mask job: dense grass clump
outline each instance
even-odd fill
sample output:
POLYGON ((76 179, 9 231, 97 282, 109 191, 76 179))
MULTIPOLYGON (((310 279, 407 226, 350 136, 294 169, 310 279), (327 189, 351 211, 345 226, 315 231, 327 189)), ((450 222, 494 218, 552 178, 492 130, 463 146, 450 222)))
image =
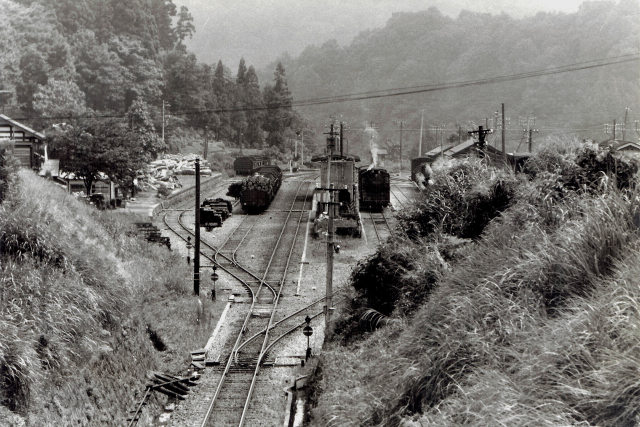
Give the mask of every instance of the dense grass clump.
MULTIPOLYGON (((433 283, 421 283, 428 292, 418 307, 407 317, 397 304, 381 328, 346 346, 336 340, 322 354, 327 360, 317 386, 323 391, 313 412, 314 422, 330 425, 575 425, 637 425, 640 420, 640 335, 636 334, 640 314, 640 197, 634 189, 620 191, 619 184, 625 177, 615 175, 615 169, 594 185, 588 164, 600 165, 590 146, 577 146, 568 151, 544 151, 540 157, 562 159, 552 178, 546 170, 512 182, 508 206, 484 226, 481 234, 449 258, 442 256, 446 263, 433 283)), ((412 266, 434 265, 422 242, 402 256, 411 261, 392 287, 396 293, 410 292, 417 285, 409 281, 403 286, 412 266)), ((385 271, 385 253, 380 251, 373 271, 385 271)), ((443 229, 434 228, 425 238, 442 241, 443 229)), ((461 205, 457 202, 441 201, 443 206, 461 205)), ((420 225, 417 230, 427 230, 434 225, 420 225)), ((429 219, 418 214, 416 221, 429 219)), ((634 187, 631 178, 625 188, 634 187)))
POLYGON ((186 365, 189 350, 203 344, 207 332, 183 333, 193 329, 191 291, 186 278, 190 274, 181 258, 165 249, 128 235, 134 218, 113 212, 100 212, 79 202, 51 183, 23 169, 11 178, 13 185, 0 206, 0 408, 17 421, 37 426, 45 422, 57 425, 86 424, 122 424, 136 400, 135 390, 144 390, 145 375, 150 370, 176 371, 186 365), (166 314, 155 309, 168 303, 165 310, 171 312, 174 329, 167 328, 166 314), (153 331, 146 330, 149 324, 154 325, 153 331))
POLYGON ((415 207, 398 215, 399 225, 410 237, 420 237, 429 236, 436 232, 440 232, 462 238, 478 238, 483 231, 485 226, 511 204, 517 182, 513 174, 489 166, 479 159, 470 159, 453 163, 447 167, 436 168, 432 178, 434 183, 425 190, 424 197, 417 201, 415 207))

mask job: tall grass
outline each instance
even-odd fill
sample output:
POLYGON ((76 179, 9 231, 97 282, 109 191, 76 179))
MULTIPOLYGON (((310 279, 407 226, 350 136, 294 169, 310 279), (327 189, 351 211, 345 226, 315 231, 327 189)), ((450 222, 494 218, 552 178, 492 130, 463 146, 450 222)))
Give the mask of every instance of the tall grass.
MULTIPOLYGON (((156 321, 163 313, 149 308, 177 301, 184 305, 193 304, 188 281, 189 271, 179 256, 129 235, 135 218, 112 212, 101 212, 78 202, 59 188, 27 171, 20 171, 10 194, 0 206, 0 404, 22 417, 28 424, 39 425, 45 421, 60 425, 78 424, 121 424, 125 418, 125 412, 135 404, 135 390, 144 390, 145 374, 150 370, 176 371, 184 366, 193 344, 187 340, 188 349, 182 348, 185 332, 194 328, 194 316, 181 315, 174 319, 174 331, 156 321), (153 348, 148 325, 155 327, 156 339, 164 342, 167 351, 161 352, 153 348)), ((206 331, 190 335, 201 347, 206 331)))
MULTIPOLYGON (((509 206, 485 225, 480 237, 466 247, 433 284, 425 300, 410 318, 399 317, 347 348, 335 341, 325 350, 323 372, 317 386, 323 391, 313 412, 314 422, 332 425, 567 425, 571 424, 634 425, 639 422, 640 394, 638 317, 640 242, 635 216, 640 208, 638 193, 617 190, 618 179, 590 185, 591 172, 568 173, 589 147, 562 154, 566 165, 555 169, 554 185, 549 187, 550 177, 544 173, 517 182, 509 206), (575 186, 572 180, 563 181, 566 176, 580 177, 575 186), (563 197, 550 197, 558 188, 563 197)), ((432 265, 427 251, 415 247, 413 264, 432 265)), ((401 293, 403 284, 393 284, 401 293)))

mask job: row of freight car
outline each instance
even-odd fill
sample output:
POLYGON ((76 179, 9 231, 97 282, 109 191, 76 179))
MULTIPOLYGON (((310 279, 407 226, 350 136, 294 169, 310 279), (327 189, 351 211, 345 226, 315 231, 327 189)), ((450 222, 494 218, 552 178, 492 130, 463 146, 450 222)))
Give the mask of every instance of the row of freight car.
POLYGON ((229 187, 228 195, 240 200, 242 209, 248 213, 257 213, 262 211, 268 207, 280 188, 282 181, 282 171, 277 165, 262 164, 267 161, 261 157, 244 157, 236 160, 235 165, 237 174, 251 175, 238 182, 232 183, 229 187), (248 174, 249 168, 252 168, 248 174))
POLYGON ((223 221, 232 215, 233 207, 231 201, 220 198, 206 198, 200 206, 200 225, 210 232, 213 228, 222 226, 223 221))

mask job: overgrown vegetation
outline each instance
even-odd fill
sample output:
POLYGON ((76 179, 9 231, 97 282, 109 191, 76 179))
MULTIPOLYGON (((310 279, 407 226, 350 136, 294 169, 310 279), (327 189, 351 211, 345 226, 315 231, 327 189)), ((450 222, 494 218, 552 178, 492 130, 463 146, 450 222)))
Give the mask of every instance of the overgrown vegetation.
POLYGON ((354 289, 332 341, 322 356, 327 362, 317 386, 321 391, 312 421, 328 425, 565 425, 583 423, 590 425, 636 425, 640 418, 640 336, 635 333, 640 307, 640 197, 634 187, 638 169, 636 161, 613 157, 588 144, 568 143, 561 149, 549 147, 530 160, 523 175, 515 177, 469 159, 436 172, 433 187, 424 194, 416 209, 402 215, 399 232, 369 260, 354 271, 354 289), (375 320, 376 331, 367 330, 355 319, 375 320), (376 312, 388 316, 382 322, 376 312))
POLYGON ((189 274, 186 264, 178 255, 128 235, 134 218, 113 212, 101 212, 78 202, 53 184, 37 177, 30 171, 22 170, 12 181, 13 185, 0 208, 0 417, 33 425, 48 423, 59 425, 84 424, 121 424, 136 401, 135 390, 144 390, 145 376, 149 370, 179 371, 187 366, 188 350, 202 346, 209 329, 196 327, 194 302, 186 278, 189 274), (171 325, 167 324, 166 316, 171 316, 171 325))

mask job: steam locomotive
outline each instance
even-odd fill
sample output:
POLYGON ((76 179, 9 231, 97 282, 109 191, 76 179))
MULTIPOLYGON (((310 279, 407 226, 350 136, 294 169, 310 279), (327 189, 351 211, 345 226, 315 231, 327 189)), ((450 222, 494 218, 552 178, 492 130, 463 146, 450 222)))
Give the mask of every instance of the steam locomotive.
POLYGON ((382 211, 390 202, 390 175, 386 169, 375 167, 371 168, 361 167, 358 173, 358 179, 360 199, 360 210, 369 211, 382 211))

